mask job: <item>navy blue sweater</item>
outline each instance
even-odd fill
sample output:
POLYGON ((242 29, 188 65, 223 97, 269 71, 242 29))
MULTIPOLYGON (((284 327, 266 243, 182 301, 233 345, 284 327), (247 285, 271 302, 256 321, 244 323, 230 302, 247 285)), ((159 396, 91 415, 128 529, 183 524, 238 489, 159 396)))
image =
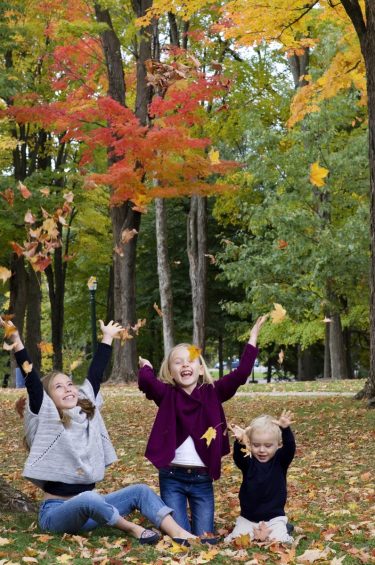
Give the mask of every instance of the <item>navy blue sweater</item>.
POLYGON ((254 457, 249 457, 242 451, 243 445, 235 440, 233 456, 235 464, 240 468, 243 474, 243 478, 239 494, 241 510, 241 516, 253 522, 267 521, 277 516, 285 515, 284 507, 287 499, 287 485, 286 480, 287 470, 294 457, 296 447, 294 436, 290 428, 281 429, 283 445, 276 452, 272 459, 264 463, 260 462, 254 457))

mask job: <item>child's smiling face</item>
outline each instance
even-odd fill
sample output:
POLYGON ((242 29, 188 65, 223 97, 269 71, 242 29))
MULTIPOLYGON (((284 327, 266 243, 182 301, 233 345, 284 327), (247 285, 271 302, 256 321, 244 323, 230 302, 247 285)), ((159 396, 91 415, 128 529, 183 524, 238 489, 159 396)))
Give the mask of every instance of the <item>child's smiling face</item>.
POLYGON ((203 367, 200 363, 199 356, 192 360, 191 359, 191 355, 189 349, 184 346, 179 346, 172 352, 169 362, 169 369, 172 377, 176 384, 185 390, 189 395, 193 391, 197 384, 199 377, 203 375, 203 367))
POLYGON ((78 397, 78 389, 73 383, 70 377, 62 373, 58 373, 51 381, 48 386, 48 391, 49 395, 54 402, 57 408, 62 410, 66 409, 73 408, 77 405, 78 397))
POLYGON ((278 441, 276 434, 269 430, 253 429, 250 440, 250 449, 253 457, 255 457, 258 461, 262 462, 268 462, 275 454, 277 450, 281 445, 278 441))

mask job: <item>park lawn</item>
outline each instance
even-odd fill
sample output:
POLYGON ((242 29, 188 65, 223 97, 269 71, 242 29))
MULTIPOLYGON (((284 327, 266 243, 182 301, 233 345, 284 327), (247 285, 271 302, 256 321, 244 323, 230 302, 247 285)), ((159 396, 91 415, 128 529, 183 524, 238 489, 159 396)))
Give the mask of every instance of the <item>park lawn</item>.
MULTIPOLYGON (((122 563, 187 563, 233 563, 238 561, 253 565, 281 563, 355 564, 375 562, 375 498, 374 470, 375 452, 374 431, 375 411, 367 410, 363 403, 344 397, 255 397, 237 396, 226 404, 227 419, 242 425, 248 424, 251 418, 262 413, 279 414, 284 407, 293 410, 296 421, 294 425, 298 450, 288 474, 289 496, 287 511, 289 518, 295 525, 296 547, 284 547, 279 544, 250 544, 246 537, 238 546, 222 544, 209 548, 197 545, 182 553, 165 538, 154 548, 146 548, 108 527, 80 536, 42 534, 37 527, 35 515, 12 515, 0 514, 0 564, 7 565, 14 563, 60 563, 116 565, 122 563)), ((144 482, 157 490, 157 472, 143 456, 147 439, 156 411, 155 407, 142 396, 129 395, 133 387, 103 386, 104 396, 107 400, 103 413, 120 461, 108 469, 106 478, 100 486, 103 491, 117 489, 136 482, 144 482)), ((0 422, 1 473, 3 477, 28 494, 37 498, 41 493, 21 477, 22 464, 25 456, 22 446, 22 424, 12 407, 20 391, 0 390, 0 422)), ((223 458, 223 471, 221 479, 215 484, 216 502, 216 522, 219 532, 224 535, 231 529, 239 510, 237 494, 240 483, 240 473, 233 465, 231 456, 223 458)), ((138 514, 135 519, 143 521, 138 514)))

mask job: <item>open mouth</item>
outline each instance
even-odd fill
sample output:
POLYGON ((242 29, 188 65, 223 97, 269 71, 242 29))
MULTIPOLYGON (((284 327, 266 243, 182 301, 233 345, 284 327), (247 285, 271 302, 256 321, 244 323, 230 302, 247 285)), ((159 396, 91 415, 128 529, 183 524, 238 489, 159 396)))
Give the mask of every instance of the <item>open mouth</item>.
POLYGON ((192 371, 182 371, 181 373, 181 377, 184 378, 191 377, 192 375, 192 371))

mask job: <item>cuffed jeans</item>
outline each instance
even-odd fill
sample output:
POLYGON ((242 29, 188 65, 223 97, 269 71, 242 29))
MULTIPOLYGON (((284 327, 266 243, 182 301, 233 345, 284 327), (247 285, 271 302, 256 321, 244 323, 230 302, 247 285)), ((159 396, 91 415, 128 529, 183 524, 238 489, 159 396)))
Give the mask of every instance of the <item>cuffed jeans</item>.
POLYGON ((172 508, 166 506, 159 496, 147 486, 142 484, 135 484, 106 495, 101 495, 94 491, 86 491, 67 500, 57 499, 47 499, 41 505, 39 511, 39 524, 42 530, 53 532, 62 532, 72 534, 93 529, 103 525, 115 526, 120 516, 126 516, 136 509, 158 528, 165 517, 173 512, 172 508))
POLYGON ((171 466, 159 469, 159 475, 160 493, 163 500, 169 507, 173 508, 174 512, 173 516, 176 522, 186 530, 198 536, 208 533, 214 533, 214 498, 213 483, 208 474, 202 474, 193 468, 186 469, 171 466), (187 509, 189 503, 191 518, 191 524, 188 516, 187 509))

